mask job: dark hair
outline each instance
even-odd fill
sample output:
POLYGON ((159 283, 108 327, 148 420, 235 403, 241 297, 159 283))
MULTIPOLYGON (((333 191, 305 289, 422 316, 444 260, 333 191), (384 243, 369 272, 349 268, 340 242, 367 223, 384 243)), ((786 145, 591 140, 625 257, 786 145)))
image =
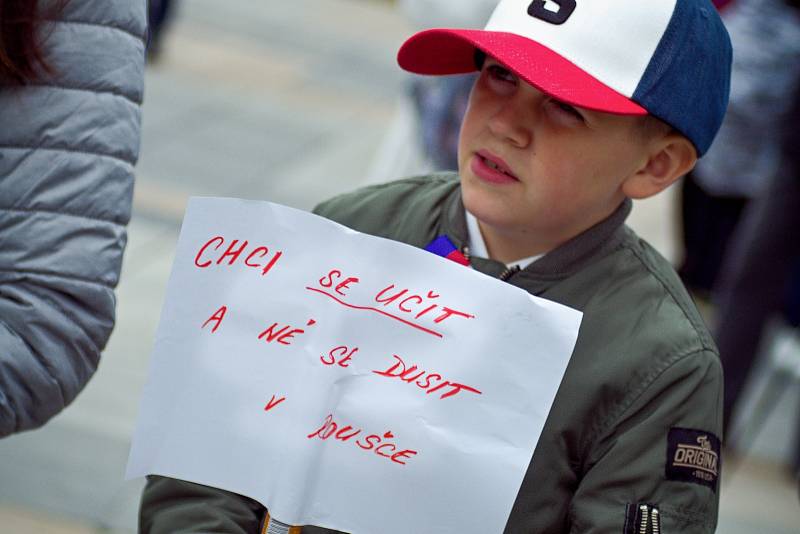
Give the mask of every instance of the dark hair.
POLYGON ((480 49, 476 48, 474 52, 474 63, 478 71, 481 71, 485 62, 487 56, 485 52, 480 49))
MULTIPOLYGON (((39 80, 42 74, 53 72, 44 56, 41 37, 40 26, 45 17, 38 0, 0 0, 0 83, 14 85, 22 85, 39 80)), ((61 3, 56 2, 56 10, 62 8, 61 3)))
POLYGON ((639 117, 637 124, 637 132, 644 140, 648 140, 660 137, 663 137, 673 133, 679 133, 676 129, 662 120, 655 116, 649 114, 639 117))

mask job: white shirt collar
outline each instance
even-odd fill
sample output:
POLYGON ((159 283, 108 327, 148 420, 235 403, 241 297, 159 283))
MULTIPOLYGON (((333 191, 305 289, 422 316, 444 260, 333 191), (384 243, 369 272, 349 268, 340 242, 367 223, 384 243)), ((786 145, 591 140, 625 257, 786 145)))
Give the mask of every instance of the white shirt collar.
MULTIPOLYGON (((477 218, 465 209, 470 255, 474 257, 489 258, 488 250, 481 233, 477 218)), ((508 268, 515 268, 524 269, 529 265, 545 255, 539 254, 521 259, 506 264, 508 268)))

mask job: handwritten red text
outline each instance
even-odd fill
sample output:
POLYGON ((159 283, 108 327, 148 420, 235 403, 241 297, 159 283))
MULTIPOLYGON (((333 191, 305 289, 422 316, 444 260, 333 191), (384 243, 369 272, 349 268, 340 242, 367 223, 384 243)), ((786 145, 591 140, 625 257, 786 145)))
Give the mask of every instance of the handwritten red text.
MULTIPOLYGON (((258 339, 262 339, 267 343, 276 342, 285 345, 290 345, 296 336, 303 334, 305 330, 301 328, 294 328, 290 325, 284 325, 277 329, 279 323, 275 322, 259 334, 258 339)), ((317 322, 314 319, 310 319, 305 326, 311 326, 317 322)))
MULTIPOLYGON (((330 288, 335 284, 334 280, 341 278, 342 274, 341 271, 335 269, 331 271, 324 277, 319 280, 319 284, 323 287, 330 288)), ((355 277, 349 277, 344 280, 336 283, 334 291, 340 295, 345 296, 344 290, 348 289, 351 284, 359 283, 359 278, 355 277)))
POLYGON ((211 330, 212 334, 216 332, 227 312, 227 306, 222 306, 216 311, 202 325, 201 329, 204 329, 209 323, 213 322, 214 324, 211 330))
POLYGON ((323 364, 330 366, 336 364, 341 367, 349 367, 349 363, 355 354, 359 350, 357 346, 349 350, 347 346, 342 345, 334 348, 329 351, 328 355, 324 355, 320 356, 320 359, 323 364))
POLYGON ((277 399, 275 395, 273 395, 271 399, 266 405, 264 409, 264 411, 268 411, 274 408, 282 402, 286 400, 286 397, 281 397, 277 399))
POLYGON ((451 318, 473 319, 475 316, 442 304, 437 300, 441 296, 432 290, 425 292, 413 292, 408 289, 395 289, 395 284, 390 284, 378 292, 374 298, 374 303, 367 305, 352 304, 346 300, 348 290, 360 283, 360 278, 353 276, 345 276, 340 269, 332 269, 324 276, 318 280, 320 288, 306 287, 307 290, 322 294, 348 308, 375 312, 427 333, 440 338, 444 336, 429 326, 437 325, 451 318), (421 324, 424 320, 428 322, 428 326, 421 324))
POLYGON ((469 319, 474 318, 474 315, 469 314, 435 303, 434 300, 441 297, 433 291, 428 291, 424 297, 418 294, 410 293, 408 289, 395 290, 395 285, 391 284, 379 292, 375 297, 375 301, 385 307, 391 306, 400 311, 414 316, 415 320, 434 312, 430 317, 434 323, 440 323, 451 317, 461 317, 469 319))
POLYGON ((407 367, 403 359, 400 356, 392 355, 396 362, 386 370, 380 371, 373 371, 373 373, 390 378, 397 378, 407 383, 413 383, 430 394, 441 391, 440 399, 444 399, 455 395, 463 391, 471 392, 480 395, 482 392, 472 387, 460 383, 444 380, 441 374, 418 370, 418 366, 414 365, 407 367))
POLYGON ((227 240, 222 236, 215 236, 204 243, 197 252, 194 262, 198 268, 207 268, 213 265, 220 265, 224 264, 231 266, 238 262, 249 268, 259 269, 262 276, 266 275, 275 265, 283 254, 282 250, 271 253, 269 248, 265 246, 251 246, 247 240, 241 241, 237 239, 227 240))
POLYGON ((418 454, 416 450, 406 449, 400 449, 395 443, 390 442, 395 436, 389 431, 379 434, 362 435, 366 433, 350 425, 342 426, 333 420, 333 415, 329 414, 326 418, 321 427, 307 436, 308 439, 318 438, 322 440, 326 440, 332 437, 336 440, 349 443, 353 438, 362 437, 352 442, 364 451, 370 451, 379 456, 386 458, 392 462, 402 465, 406 465, 406 460, 418 454))

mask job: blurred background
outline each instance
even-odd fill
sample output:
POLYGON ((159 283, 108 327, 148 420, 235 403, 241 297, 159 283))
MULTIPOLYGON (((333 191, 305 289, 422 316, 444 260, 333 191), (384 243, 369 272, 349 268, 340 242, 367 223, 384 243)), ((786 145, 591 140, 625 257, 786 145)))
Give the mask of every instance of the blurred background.
MULTIPOLYGON (((122 480, 153 340, 186 200, 191 194, 263 199, 305 209, 335 194, 363 185, 449 165, 448 160, 436 161, 411 140, 437 137, 444 144, 451 143, 459 109, 443 109, 436 99, 445 94, 447 102, 456 102, 470 81, 452 81, 440 87, 402 73, 393 60, 398 46, 409 33, 426 25, 447 24, 447 19, 424 20, 413 1, 363 0, 224 1, 188 0, 153 9, 155 33, 148 58, 141 158, 138 166, 133 216, 118 295, 117 325, 95 376, 73 404, 43 428, 0 440, 0 533, 63 533, 134 532, 142 480, 122 480), (419 110, 435 113, 439 122, 419 121, 419 110)), ((719 533, 797 534, 800 530, 800 507, 795 467, 800 380, 767 357, 753 367, 733 419, 737 449, 729 451, 723 472, 719 533)), ((628 223, 678 266, 683 260, 679 187, 636 205, 628 223)), ((700 287, 696 294, 711 323, 715 320, 714 308, 700 287)), ((473 11, 462 16, 482 18, 487 2, 477 1, 473 11)), ((798 346, 787 342, 788 358, 800 358, 798 346)))

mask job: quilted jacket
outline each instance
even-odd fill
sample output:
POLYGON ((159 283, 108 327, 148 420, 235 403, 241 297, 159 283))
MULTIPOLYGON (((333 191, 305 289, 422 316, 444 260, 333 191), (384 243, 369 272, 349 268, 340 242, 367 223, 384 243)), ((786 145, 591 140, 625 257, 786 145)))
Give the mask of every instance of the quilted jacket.
MULTIPOLYGON (((0 85, 0 436, 38 427, 70 403, 92 375, 114 324, 115 297, 113 290, 118 281, 132 201, 134 167, 139 150, 146 22, 145 0, 68 0, 57 15, 48 16, 40 28, 45 56, 54 71, 38 81, 20 88, 0 85)), ((55 0, 39 2, 48 14, 55 0)))

